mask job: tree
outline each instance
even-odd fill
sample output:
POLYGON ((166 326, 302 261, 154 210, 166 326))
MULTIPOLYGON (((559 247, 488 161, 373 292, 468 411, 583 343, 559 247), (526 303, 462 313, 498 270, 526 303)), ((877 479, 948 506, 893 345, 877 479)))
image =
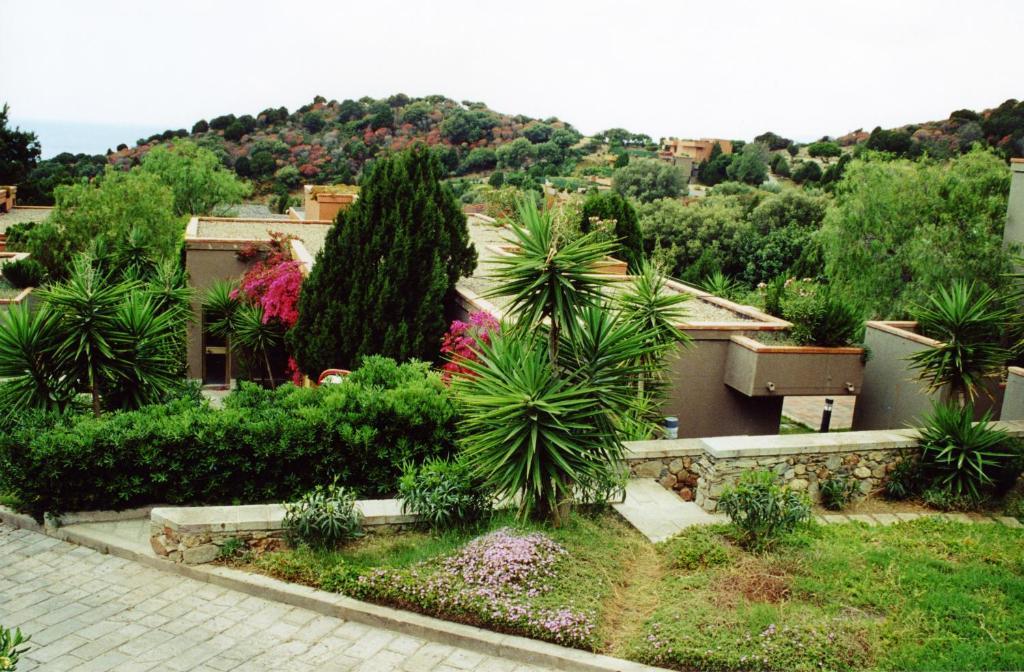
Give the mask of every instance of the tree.
POLYGON ((872 132, 865 144, 866 148, 870 150, 891 153, 898 157, 912 157, 916 155, 914 148, 915 143, 910 133, 900 130, 886 130, 876 127, 872 132))
POLYGON ((226 130, 232 123, 236 121, 235 115, 231 114, 224 115, 213 118, 209 123, 209 128, 215 130, 226 130))
POLYGON ((732 157, 723 153, 720 144, 716 142, 713 145, 709 158, 701 162, 698 168, 698 180, 703 184, 709 186, 714 186, 727 179, 727 170, 731 162, 732 157))
POLYGON ((678 168, 666 162, 653 159, 638 159, 613 172, 613 187, 619 194, 633 198, 643 202, 648 202, 661 198, 676 198, 686 194, 686 178, 678 168))
POLYGON ((193 135, 198 134, 205 133, 209 131, 210 127, 206 120, 198 120, 193 126, 191 131, 193 135))
POLYGON ((10 128, 8 124, 9 106, 5 103, 0 110, 0 184, 9 185, 17 185, 23 182, 30 172, 35 167, 41 152, 41 147, 37 137, 34 133, 21 131, 18 127, 10 128))
POLYGON ((814 142, 807 146, 808 155, 814 158, 823 158, 827 163, 830 158, 838 157, 842 154, 842 150, 838 144, 832 141, 826 141, 822 141, 814 142))
POLYGON ((622 151, 615 154, 616 157, 613 166, 615 169, 622 168, 629 165, 630 159, 629 154, 624 151, 622 151))
POLYGON ((496 149, 496 157, 499 167, 507 169, 512 169, 521 168, 535 157, 535 150, 532 144, 525 138, 517 138, 511 142, 503 144, 496 149))
POLYGON ((754 142, 760 143, 766 146, 769 150, 773 151, 787 149, 793 144, 792 140, 783 137, 769 131, 754 138, 754 142))
POLYGON ((152 149, 143 158, 139 171, 154 176, 172 191, 174 202, 175 215, 225 215, 231 207, 238 204, 251 193, 250 187, 237 179, 231 171, 225 168, 214 153, 186 140, 177 140, 169 147, 160 146, 152 149))
POLYGON ((614 224, 611 232, 612 240, 615 244, 615 255, 627 261, 631 270, 637 271, 644 258, 643 240, 636 210, 628 200, 616 192, 596 192, 589 195, 584 202, 579 226, 582 233, 586 234, 594 230, 595 221, 612 221, 614 224))
POLYGON ((519 207, 519 224, 511 227, 520 253, 498 260, 498 283, 490 295, 508 297, 514 321, 490 342, 478 343, 478 357, 462 362, 469 372, 454 379, 466 411, 464 445, 466 460, 485 486, 498 497, 518 501, 521 518, 540 513, 557 525, 564 523, 576 496, 606 497, 604 484, 613 480, 624 451, 622 436, 626 419, 644 413, 642 380, 663 367, 663 357, 678 341, 665 338, 664 315, 650 315, 649 310, 662 311, 663 304, 634 292, 636 300, 619 310, 606 304, 603 294, 610 281, 591 270, 612 248, 592 233, 568 241, 555 234, 550 211, 541 214, 530 200, 519 207))
POLYGON ((799 146, 795 143, 789 145, 786 149, 787 153, 792 157, 796 157, 799 151, 799 146))
POLYGON ((243 125, 236 120, 230 123, 224 130, 224 139, 237 142, 245 135, 245 131, 243 125))
POLYGON ((439 128, 441 135, 454 145, 475 142, 484 136, 476 116, 470 110, 456 109, 448 113, 439 128))
POLYGON ((733 180, 756 186, 761 184, 768 178, 768 150, 764 145, 754 142, 745 145, 738 154, 734 154, 725 173, 733 180))
POLYGON ((910 306, 923 304, 934 288, 959 278, 977 283, 979 287, 998 290, 1006 284, 1009 262, 1002 238, 1010 178, 1004 162, 990 150, 976 149, 946 164, 900 160, 857 159, 850 162, 835 189, 835 206, 828 211, 820 237, 825 255, 826 271, 833 285, 875 317, 900 318, 907 316, 910 306))
POLYGON ((770 165, 773 172, 780 177, 789 177, 791 173, 789 163, 786 159, 784 154, 780 153, 772 154, 771 164, 770 165))
POLYGON ((323 117, 319 112, 312 111, 307 113, 303 116, 302 123, 303 127, 308 131, 312 133, 316 133, 323 129, 325 123, 323 117))
POLYGON ((470 151, 466 156, 461 165, 461 172, 473 172, 490 170, 494 169, 497 163, 497 159, 495 151, 489 148, 479 147, 470 151))
POLYGON ((174 211, 174 192, 155 175, 138 170, 126 172, 108 166, 107 170, 92 182, 58 186, 54 192, 56 204, 48 220, 36 226, 29 232, 26 247, 33 257, 45 265, 53 278, 65 278, 72 257, 96 244, 114 247, 134 234, 155 259, 168 258, 176 252, 184 230, 184 222, 174 211))
POLYGON ((469 239, 465 217, 449 188, 440 182, 444 172, 438 160, 425 146, 417 145, 413 149, 378 159, 362 182, 360 197, 352 207, 339 214, 338 223, 331 229, 300 297, 298 322, 287 334, 288 343, 302 371, 312 373, 339 366, 353 368, 365 355, 380 354, 399 360, 414 358, 429 360, 435 358, 446 326, 443 316, 443 302, 459 278, 473 272, 477 255, 469 239))
POLYGON ((7 379, 0 387, 0 398, 8 410, 67 408, 79 392, 89 393, 93 413, 98 416, 103 409, 135 408, 164 399, 181 385, 182 329, 188 309, 188 292, 175 289, 170 304, 158 307, 158 292, 137 280, 113 280, 98 269, 89 255, 77 257, 68 280, 39 291, 42 306, 34 312, 19 306, 0 319, 0 376, 7 379))
POLYGON ((798 163, 792 172, 792 179, 798 184, 812 183, 820 181, 823 176, 823 172, 819 164, 814 161, 806 160, 798 163))

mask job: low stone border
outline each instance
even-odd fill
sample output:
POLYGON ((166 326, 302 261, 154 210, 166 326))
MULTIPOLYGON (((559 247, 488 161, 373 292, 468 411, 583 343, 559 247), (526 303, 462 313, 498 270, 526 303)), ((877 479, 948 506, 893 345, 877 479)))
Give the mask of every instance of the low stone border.
MULTIPOLYGON (((275 550, 284 545, 286 509, 282 504, 191 507, 154 507, 150 514, 150 543, 155 554, 174 562, 183 562, 187 564, 204 564, 214 561, 219 556, 221 547, 232 541, 257 551, 275 550)), ((403 512, 401 502, 394 499, 357 500, 354 507, 361 513, 363 530, 372 533, 386 527, 401 529, 419 522, 420 516, 403 512)))
POLYGON ((166 572, 326 615, 378 627, 531 665, 540 665, 572 672, 666 672, 655 667, 518 636, 506 635, 475 627, 451 622, 415 613, 363 602, 344 596, 222 566, 200 566, 175 563, 130 548, 123 540, 72 528, 41 527, 31 517, 0 507, 0 521, 13 526, 34 531, 166 572))

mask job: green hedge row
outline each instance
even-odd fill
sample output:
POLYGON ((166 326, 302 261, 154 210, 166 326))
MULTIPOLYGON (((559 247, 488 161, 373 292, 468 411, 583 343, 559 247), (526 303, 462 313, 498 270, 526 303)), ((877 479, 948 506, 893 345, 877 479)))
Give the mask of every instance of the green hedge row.
POLYGON ((274 502, 287 500, 336 477, 364 497, 393 496, 403 463, 454 453, 456 411, 445 384, 422 363, 397 364, 385 358, 370 358, 341 385, 307 389, 286 385, 273 391, 247 385, 227 398, 224 410, 213 409, 204 403, 186 399, 95 418, 88 415, 61 416, 39 415, 22 418, 0 436, 0 492, 15 495, 33 515, 80 510, 117 509, 155 503, 191 505, 274 502))

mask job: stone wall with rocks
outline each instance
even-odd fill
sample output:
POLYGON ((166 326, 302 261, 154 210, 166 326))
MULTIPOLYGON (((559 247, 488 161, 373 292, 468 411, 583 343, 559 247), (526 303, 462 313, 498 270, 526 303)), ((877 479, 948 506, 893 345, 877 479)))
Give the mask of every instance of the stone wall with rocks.
POLYGON ((876 493, 899 462, 909 457, 908 447, 879 450, 867 450, 859 449, 855 452, 811 453, 750 457, 731 457, 717 458, 707 453, 695 460, 694 469, 697 475, 695 502, 704 509, 712 512, 717 509, 717 500, 725 488, 735 483, 741 473, 752 470, 771 470, 777 475, 779 482, 792 490, 806 492, 814 503, 820 503, 820 484, 828 479, 843 478, 856 482, 855 498, 860 499, 876 493))
POLYGON ((685 501, 693 501, 696 496, 699 476, 694 465, 695 457, 688 455, 675 457, 669 456, 659 458, 626 460, 630 470, 630 476, 634 478, 654 478, 664 487, 674 491, 685 501))
POLYGON ((278 550, 286 546, 284 530, 248 531, 239 531, 212 533, 208 532, 187 532, 177 531, 157 523, 151 523, 151 531, 150 542, 153 550, 156 554, 173 562, 181 562, 187 564, 203 564, 212 562, 220 557, 222 547, 226 544, 234 545, 234 550, 249 550, 259 553, 278 550))

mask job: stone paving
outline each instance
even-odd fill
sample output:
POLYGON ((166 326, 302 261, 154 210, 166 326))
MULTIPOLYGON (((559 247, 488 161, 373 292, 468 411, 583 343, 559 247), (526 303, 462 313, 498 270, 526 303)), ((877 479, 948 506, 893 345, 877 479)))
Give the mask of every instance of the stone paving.
POLYGON ((19 664, 18 671, 141 672, 154 669, 187 672, 281 671, 454 672, 458 670, 517 672, 548 669, 527 666, 467 650, 319 614, 174 575, 25 530, 15 530, 0 523, 0 625, 19 628, 32 637, 32 647, 19 664))
MULTIPOLYGON (((783 415, 816 431, 820 426, 826 397, 810 397, 788 396, 784 398, 783 415)), ((856 396, 835 396, 834 400, 833 411, 830 423, 830 431, 847 430, 851 428, 856 396)))

